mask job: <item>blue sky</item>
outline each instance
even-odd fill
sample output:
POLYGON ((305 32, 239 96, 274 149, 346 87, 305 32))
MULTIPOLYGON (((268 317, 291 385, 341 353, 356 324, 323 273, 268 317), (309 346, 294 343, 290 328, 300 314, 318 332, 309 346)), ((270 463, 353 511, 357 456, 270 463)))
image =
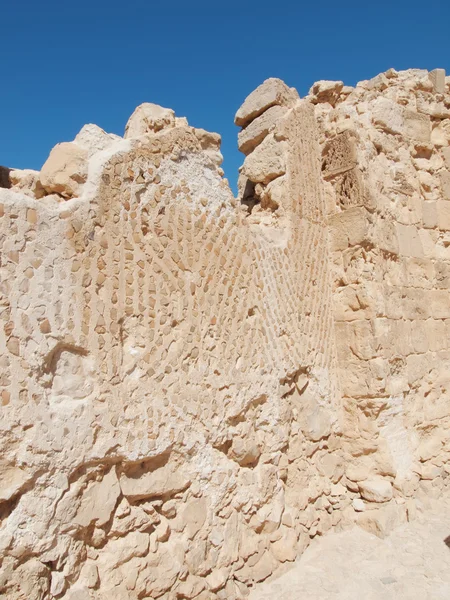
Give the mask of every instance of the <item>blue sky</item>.
POLYGON ((440 0, 316 1, 226 0, 220 3, 209 0, 174 1, 108 0, 79 0, 75 3, 62 0, 13 0, 2 5, 2 34, 0 38, 2 69, 0 164, 11 167, 39 169, 56 143, 71 140, 85 123, 96 123, 108 131, 122 134, 127 119, 137 105, 145 101, 153 102, 175 109, 177 116, 186 116, 192 125, 219 132, 223 138, 224 169, 233 187, 242 158, 236 147, 237 129, 232 122, 235 112, 247 94, 268 77, 280 77, 304 96, 314 81, 321 79, 340 79, 350 86, 389 68, 445 68, 450 74, 450 0, 440 0))

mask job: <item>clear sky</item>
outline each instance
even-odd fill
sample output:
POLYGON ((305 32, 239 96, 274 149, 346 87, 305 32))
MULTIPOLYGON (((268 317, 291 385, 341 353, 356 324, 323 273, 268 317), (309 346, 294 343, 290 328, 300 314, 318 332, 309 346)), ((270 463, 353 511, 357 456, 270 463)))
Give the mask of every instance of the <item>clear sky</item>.
POLYGON ((450 75, 450 0, 324 0, 320 1, 270 0, 194 0, 188 1, 130 0, 122 2, 115 0, 12 0, 2 4, 2 32, 0 38, 2 69, 0 164, 11 167, 40 169, 51 148, 58 142, 71 140, 85 123, 96 123, 107 131, 122 134, 128 118, 138 104, 147 101, 173 108, 178 116, 186 116, 192 125, 221 133, 224 169, 233 187, 242 158, 236 147, 237 128, 232 124, 235 112, 247 94, 268 77, 280 77, 304 96, 314 81, 321 79, 343 80, 348 86, 391 68, 445 68, 450 75))

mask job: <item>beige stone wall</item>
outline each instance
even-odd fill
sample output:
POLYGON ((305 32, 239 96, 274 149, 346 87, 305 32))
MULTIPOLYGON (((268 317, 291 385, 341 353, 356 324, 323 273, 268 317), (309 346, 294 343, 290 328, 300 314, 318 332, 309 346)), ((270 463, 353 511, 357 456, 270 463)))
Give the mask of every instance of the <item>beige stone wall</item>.
POLYGON ((338 439, 340 401, 335 377, 328 247, 314 109, 309 102, 300 102, 287 112, 269 154, 282 164, 283 214, 263 223, 249 218, 221 176, 218 137, 169 119, 157 132, 144 129, 125 140, 110 139, 91 126, 87 133, 106 148, 90 156, 85 130, 74 142, 56 147, 40 174, 13 172, 15 185, 2 193, 1 229, 2 253, 2 477, 7 483, 2 496, 2 590, 11 598, 104 598, 181 597, 243 597, 251 582, 262 580, 306 546, 310 535, 327 530, 333 523, 331 504, 323 500, 342 470, 338 439), (44 196, 36 200, 36 189, 44 187, 44 196))
POLYGON ((351 89, 338 82, 318 82, 305 100, 279 80, 268 80, 248 97, 236 115, 240 147, 246 156, 240 173, 240 199, 234 199, 220 167, 220 137, 189 126, 169 110, 146 103, 135 109, 122 139, 88 124, 73 141, 54 148, 41 172, 12 170, 9 174, 11 188, 0 190, 1 285, 0 290, 0 374, 2 417, 0 480, 0 593, 11 599, 41 599, 244 598, 250 585, 263 580, 303 551, 311 538, 355 521, 381 535, 414 513, 414 497, 440 491, 445 484, 448 421, 449 325, 448 161, 450 101, 443 73, 389 73, 351 89))
MULTIPOLYGON (((335 92, 334 99, 320 98, 313 88, 310 98, 316 104, 322 132, 322 168, 328 201, 331 246, 334 268, 334 308, 340 379, 345 409, 345 438, 348 451, 347 485, 356 491, 375 482, 387 499, 393 493, 399 504, 396 517, 403 518, 402 500, 413 496, 441 494, 450 472, 449 460, 450 374, 450 245, 449 196, 450 90, 442 69, 432 73, 416 70, 397 73, 391 70, 352 89, 330 82, 321 86, 335 92)), ((384 521, 366 511, 359 519, 378 528, 390 528, 393 508, 385 506, 383 510, 390 518, 384 521)))

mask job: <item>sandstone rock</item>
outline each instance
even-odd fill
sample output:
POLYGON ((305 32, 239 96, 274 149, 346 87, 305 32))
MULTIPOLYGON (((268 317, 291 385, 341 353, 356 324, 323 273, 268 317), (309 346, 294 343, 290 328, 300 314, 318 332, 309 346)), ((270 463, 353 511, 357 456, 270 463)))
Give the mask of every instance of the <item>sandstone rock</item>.
POLYGON ((230 572, 230 568, 223 568, 219 569, 216 569, 206 577, 206 583, 211 591, 215 592, 223 587, 226 583, 230 572))
POLYGON ((154 470, 145 471, 145 462, 143 465, 130 469, 120 474, 120 487, 122 492, 128 499, 133 501, 148 498, 153 498, 172 495, 185 489, 191 484, 190 478, 185 474, 181 468, 177 468, 170 463, 168 463, 154 470))
POLYGON ((90 157, 97 152, 107 149, 113 144, 121 139, 119 136, 113 134, 109 134, 95 124, 88 124, 83 126, 83 127, 74 139, 74 143, 85 149, 90 157))
POLYGON ((445 93, 445 82, 446 74, 444 69, 435 69, 428 74, 433 86, 433 89, 436 93, 443 94, 445 93))
POLYGON ((297 536, 294 530, 290 529, 284 532, 282 537, 271 545, 271 551, 276 559, 280 562, 294 561, 297 555, 297 536))
POLYGON ((213 163, 220 167, 223 161, 223 157, 220 151, 221 142, 221 138, 220 134, 208 132, 202 129, 194 129, 195 135, 199 140, 201 147, 205 152, 211 159, 213 163))
POLYGON ((242 172, 249 180, 255 183, 260 182, 265 184, 282 175, 286 172, 286 150, 285 142, 278 142, 271 133, 263 141, 249 156, 245 159, 242 172))
POLYGON ((77 512, 74 522, 83 527, 88 527, 92 522, 96 522, 97 526, 105 525, 109 520, 116 505, 120 493, 120 489, 114 468, 110 469, 100 482, 94 482, 89 485, 83 494, 81 504, 77 512))
POLYGON ((244 127, 258 116, 271 107, 276 105, 292 107, 298 99, 298 94, 295 89, 287 87, 283 81, 275 78, 270 78, 265 81, 248 96, 243 104, 236 113, 235 120, 235 124, 239 126, 244 127))
POLYGON ((388 133, 395 134, 400 134, 403 132, 404 124, 404 119, 401 107, 387 98, 379 97, 374 103, 372 111, 372 119, 375 126, 388 133))
POLYGON ((371 502, 386 502, 393 498, 393 493, 392 484, 386 479, 379 477, 374 477, 369 479, 359 482, 359 488, 362 498, 371 502))
POLYGON ((309 95, 312 96, 312 103, 328 103, 334 106, 339 97, 344 85, 342 81, 330 81, 322 80, 315 83, 309 91, 309 95))
POLYGON ((10 500, 19 494, 33 478, 32 474, 21 468, 4 462, 0 463, 0 501, 2 502, 10 500))
POLYGON ((56 597, 61 595, 64 591, 66 584, 64 574, 56 571, 52 573, 51 580, 50 591, 52 595, 56 597))
POLYGON ((157 133, 165 129, 175 127, 175 115, 174 111, 152 103, 143 103, 136 108, 126 124, 124 136, 125 139, 139 137, 149 133, 157 133))
POLYGON ((406 521, 406 510, 394 503, 377 510, 364 511, 358 515, 357 524, 366 531, 375 535, 380 538, 384 538, 390 534, 395 527, 397 527, 406 521))
POLYGON ((356 498, 352 501, 352 505, 355 511, 358 512, 362 512, 365 510, 365 506, 364 501, 358 498, 356 498))
POLYGON ((277 121, 285 115, 288 109, 284 106, 275 105, 267 109, 267 110, 254 120, 238 134, 238 147, 240 151, 247 155, 255 149, 271 131, 275 128, 277 121))
POLYGON ((415 111, 405 110, 404 114, 405 134, 408 137, 426 143, 430 141, 431 131, 431 124, 430 117, 427 115, 420 114, 415 111))
POLYGON ((64 142, 54 147, 40 172, 40 180, 43 187, 48 194, 56 193, 66 198, 77 196, 81 193, 81 186, 86 181, 87 175, 87 163, 88 151, 77 144, 69 142, 64 142))
POLYGON ((187 503, 182 513, 182 517, 184 525, 183 529, 185 529, 188 539, 193 539, 205 522, 207 514, 207 504, 204 498, 194 499, 187 503))
POLYGON ((12 189, 19 191, 33 198, 40 199, 45 195, 45 191, 42 186, 40 179, 40 172, 28 169, 23 170, 11 170, 9 174, 12 189))
POLYGON ((261 450, 254 436, 248 436, 244 439, 237 436, 233 438, 232 445, 228 454, 230 458, 234 460, 242 466, 246 466, 254 464, 257 461, 261 454, 261 450))

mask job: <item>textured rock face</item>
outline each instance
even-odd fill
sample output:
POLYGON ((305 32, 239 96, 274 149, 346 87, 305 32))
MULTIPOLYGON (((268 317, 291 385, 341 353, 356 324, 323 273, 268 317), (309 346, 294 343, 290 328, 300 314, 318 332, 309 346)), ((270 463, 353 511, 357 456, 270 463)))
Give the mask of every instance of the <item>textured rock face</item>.
POLYGON ((279 80, 267 80, 249 96, 237 114, 242 150, 247 154, 241 172, 241 198, 234 199, 221 169, 220 136, 190 127, 170 111, 147 103, 138 108, 127 123, 126 140, 86 125, 73 142, 56 146, 40 173, 11 171, 9 189, 0 189, 0 237, 2 256, 0 345, 2 418, 0 479, 0 593, 12 599, 244 598, 252 584, 268 578, 281 563, 294 560, 315 536, 357 520, 366 529, 388 517, 389 528, 405 519, 415 495, 440 493, 450 469, 448 461, 450 408, 448 395, 450 366, 449 144, 450 94, 442 72, 391 71, 352 89, 339 82, 318 82, 304 100, 279 80))

